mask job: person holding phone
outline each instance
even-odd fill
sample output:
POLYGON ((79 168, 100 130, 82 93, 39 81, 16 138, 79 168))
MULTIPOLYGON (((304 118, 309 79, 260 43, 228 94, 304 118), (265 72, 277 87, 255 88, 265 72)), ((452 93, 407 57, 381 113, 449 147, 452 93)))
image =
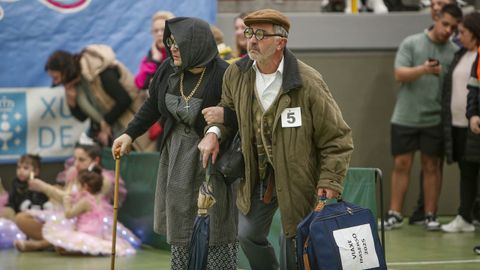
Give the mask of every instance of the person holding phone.
POLYGON ((394 160, 394 167, 392 173, 391 198, 390 205, 384 224, 387 229, 398 228, 402 226, 403 222, 402 210, 405 196, 407 192, 414 155, 418 149, 421 153, 421 164, 424 180, 423 188, 425 196, 425 218, 424 223, 427 230, 440 230, 440 225, 436 217, 437 205, 441 187, 441 164, 443 153, 443 145, 441 117, 441 86, 454 54, 459 49, 450 39, 462 17, 462 11, 454 4, 447 4, 441 10, 432 28, 404 39, 397 52, 395 62, 395 79, 401 83, 391 121, 391 149, 394 160))

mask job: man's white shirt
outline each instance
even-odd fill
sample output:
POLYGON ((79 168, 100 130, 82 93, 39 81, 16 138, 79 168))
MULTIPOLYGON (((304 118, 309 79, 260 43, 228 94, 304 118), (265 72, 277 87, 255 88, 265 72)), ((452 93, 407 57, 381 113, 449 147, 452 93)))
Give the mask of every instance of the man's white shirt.
MULTIPOLYGON (((257 66, 256 60, 251 67, 255 70, 256 74, 255 88, 257 92, 257 95, 263 108, 266 112, 276 98, 281 88, 283 78, 284 62, 283 56, 282 59, 277 69, 274 73, 268 74, 261 73, 257 66)), ((215 126, 208 128, 207 133, 215 133, 219 139, 221 136, 221 132, 219 128, 215 126)))

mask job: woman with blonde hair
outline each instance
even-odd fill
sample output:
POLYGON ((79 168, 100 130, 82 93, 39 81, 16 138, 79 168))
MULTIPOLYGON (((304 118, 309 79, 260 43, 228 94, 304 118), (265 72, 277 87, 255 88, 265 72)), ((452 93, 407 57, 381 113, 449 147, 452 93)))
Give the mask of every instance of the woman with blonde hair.
POLYGON ((163 43, 163 34, 165 27, 165 22, 166 20, 174 18, 174 14, 168 11, 158 11, 152 16, 151 25, 151 32, 153 39, 151 46, 146 56, 141 60, 139 71, 135 77, 135 83, 138 88, 144 90, 148 88, 150 81, 155 73, 157 69, 164 60, 168 57, 166 49, 163 43))
MULTIPOLYGON (((135 85, 140 89, 144 90, 148 89, 150 82, 160 65, 168 56, 166 49, 163 42, 163 34, 165 27, 165 21, 174 18, 174 14, 168 11, 158 11, 152 16, 151 23, 151 32, 153 39, 151 46, 147 54, 142 60, 140 64, 139 70, 135 77, 135 85)), ((163 129, 159 122, 155 122, 150 128, 148 134, 149 141, 156 141, 163 129)), ((158 149, 158 146, 154 147, 158 149)))

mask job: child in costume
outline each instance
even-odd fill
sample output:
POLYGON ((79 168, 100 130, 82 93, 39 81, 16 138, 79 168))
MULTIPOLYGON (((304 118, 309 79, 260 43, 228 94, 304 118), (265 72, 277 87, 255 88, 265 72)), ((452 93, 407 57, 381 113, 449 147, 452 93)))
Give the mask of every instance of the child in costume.
MULTIPOLYGON (((19 251, 34 251, 46 249, 52 246, 43 238, 43 228, 46 222, 51 220, 56 221, 64 220, 63 207, 63 199, 66 194, 74 196, 80 191, 80 185, 77 179, 78 172, 86 169, 94 165, 99 166, 101 157, 101 148, 97 145, 77 144, 74 150, 73 164, 64 171, 63 183, 65 187, 62 188, 46 183, 38 179, 33 179, 29 181, 29 187, 31 190, 42 191, 50 198, 54 206, 52 210, 31 210, 21 213, 16 216, 16 222, 19 228, 28 236, 29 240, 23 241, 16 241, 16 246, 19 251)), ((102 188, 99 195, 107 204, 111 203, 113 199, 114 175, 112 171, 102 170, 103 179, 102 188)), ((120 179, 119 196, 119 204, 120 206, 127 194, 123 180, 120 179)), ((128 238, 132 245, 139 246, 140 242, 136 236, 128 234, 128 238)), ((105 218, 103 225, 111 228, 111 218, 105 218)))
MULTIPOLYGON (((42 231, 44 239, 54 246, 57 251, 61 254, 107 255, 111 254, 111 230, 104 225, 104 218, 113 216, 113 210, 111 205, 103 199, 101 193, 103 182, 102 171, 100 167, 93 165, 88 170, 83 170, 78 173, 78 182, 80 185, 80 191, 73 195, 68 193, 63 197, 64 215, 67 220, 48 220, 43 227, 42 231)), ((116 254, 120 256, 135 254, 135 248, 126 240, 120 237, 116 241, 116 254)), ((122 232, 132 235, 134 235, 126 229, 121 227, 122 232)))

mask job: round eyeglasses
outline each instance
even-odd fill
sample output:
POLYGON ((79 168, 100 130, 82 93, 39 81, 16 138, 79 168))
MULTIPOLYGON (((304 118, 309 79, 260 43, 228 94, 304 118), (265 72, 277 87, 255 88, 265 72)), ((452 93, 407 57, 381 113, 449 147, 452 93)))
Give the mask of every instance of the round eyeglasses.
POLYGON ((271 34, 264 32, 266 31, 262 29, 258 29, 255 31, 250 27, 249 27, 244 30, 244 34, 245 38, 250 39, 253 35, 259 41, 265 38, 265 37, 274 36, 286 37, 285 35, 279 34, 271 34))
POLYGON ((179 48, 178 44, 176 44, 176 43, 173 39, 172 37, 168 37, 166 38, 166 42, 167 48, 168 46, 171 50, 172 48, 172 47, 178 50, 179 48))

